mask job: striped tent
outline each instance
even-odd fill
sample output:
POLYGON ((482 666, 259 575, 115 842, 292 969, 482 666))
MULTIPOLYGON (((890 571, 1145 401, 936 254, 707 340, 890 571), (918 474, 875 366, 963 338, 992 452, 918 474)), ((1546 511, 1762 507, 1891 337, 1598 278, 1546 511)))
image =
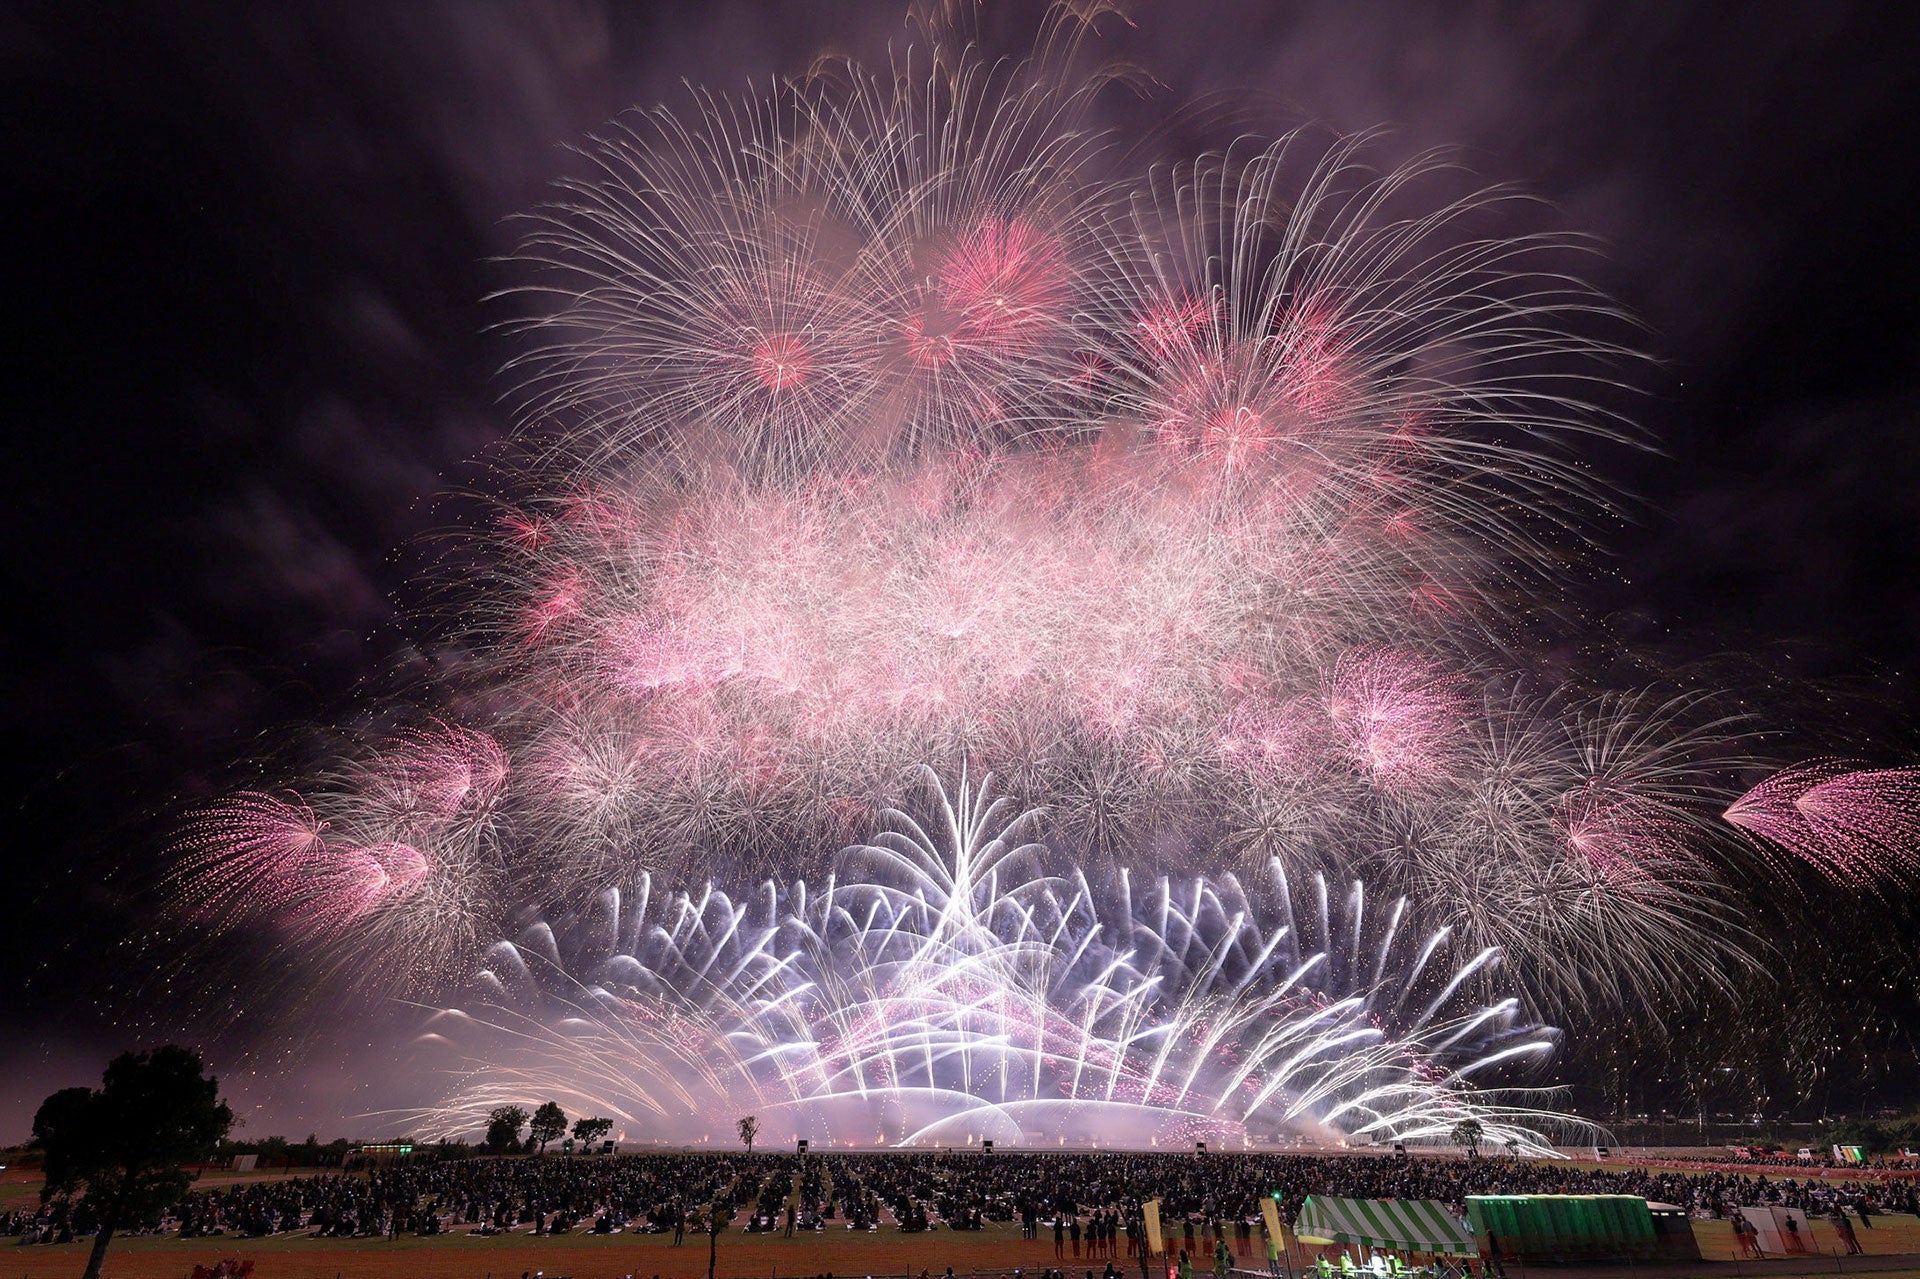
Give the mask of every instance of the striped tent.
POLYGON ((1475 1255, 1478 1251, 1476 1241, 1463 1222, 1437 1201, 1357 1199, 1315 1195, 1307 1198, 1294 1228, 1297 1239, 1311 1243, 1339 1243, 1451 1255, 1475 1255))

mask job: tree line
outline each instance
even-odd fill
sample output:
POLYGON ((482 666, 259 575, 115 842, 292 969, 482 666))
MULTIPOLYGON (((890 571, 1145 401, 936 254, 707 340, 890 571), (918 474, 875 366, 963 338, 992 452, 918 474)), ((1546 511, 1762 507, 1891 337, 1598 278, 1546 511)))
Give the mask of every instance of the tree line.
MULTIPOLYGON (((558 1103, 547 1101, 537 1106, 531 1113, 519 1105, 499 1106, 490 1111, 483 1148, 494 1154, 530 1153, 543 1155, 549 1143, 562 1137, 568 1130, 568 1118, 558 1103), (519 1135, 523 1128, 528 1131, 524 1141, 519 1135)), ((606 1137, 613 1127, 613 1119, 582 1116, 571 1121, 572 1138, 584 1150, 589 1150, 606 1137)))

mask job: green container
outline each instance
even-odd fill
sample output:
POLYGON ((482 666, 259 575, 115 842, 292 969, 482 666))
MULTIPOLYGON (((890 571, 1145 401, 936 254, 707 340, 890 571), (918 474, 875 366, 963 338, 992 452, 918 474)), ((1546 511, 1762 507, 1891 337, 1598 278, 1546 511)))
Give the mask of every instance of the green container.
POLYGON ((1524 1261, 1636 1259, 1651 1257, 1658 1247, 1651 1215, 1643 1197, 1619 1195, 1571 1196, 1566 1195, 1518 1195, 1510 1196, 1469 1196, 1466 1202, 1470 1223, 1483 1245, 1496 1242, 1500 1257, 1524 1261))

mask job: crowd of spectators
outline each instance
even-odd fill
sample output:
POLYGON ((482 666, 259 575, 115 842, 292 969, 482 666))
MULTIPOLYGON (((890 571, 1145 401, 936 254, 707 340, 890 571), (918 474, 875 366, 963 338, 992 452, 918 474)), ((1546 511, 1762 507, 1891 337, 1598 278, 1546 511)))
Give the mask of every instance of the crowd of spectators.
POLYGON ((1655 1163, 1668 1162, 1677 1166, 1707 1163, 1719 1165, 1778 1168, 1784 1170, 1832 1170, 1855 1171, 1865 1167, 1877 1172, 1920 1172, 1920 1159, 1903 1154, 1878 1156, 1866 1165, 1813 1150, 1805 1157, 1794 1151, 1756 1149, 1748 1148, 1725 1153, 1697 1154, 1666 1160, 1655 1159, 1655 1163))
MULTIPOLYGON (((577 1231, 671 1233, 677 1241, 708 1229, 715 1214, 731 1229, 753 1232, 977 1230, 990 1223, 1016 1223, 1027 1238, 1096 1243, 1112 1255, 1139 1230, 1140 1205, 1157 1197, 1165 1228, 1177 1239, 1233 1238, 1242 1245, 1257 1232, 1260 1197, 1276 1193, 1282 1216, 1291 1223, 1309 1194, 1439 1200, 1459 1209, 1468 1195, 1512 1193, 1625 1193, 1684 1207, 1697 1216, 1723 1218, 1739 1205, 1778 1204, 1821 1214, 1920 1213, 1920 1181, 1810 1181, 1735 1171, 1607 1170, 1570 1163, 1493 1158, 1085 1152, 1048 1153, 947 1151, 922 1153, 686 1154, 489 1158, 390 1164, 365 1171, 242 1181, 195 1190, 148 1230, 187 1238, 305 1233, 316 1238, 427 1236, 445 1232, 559 1234, 577 1231)), ((59 1242, 92 1233, 84 1199, 0 1215, 0 1233, 27 1242, 59 1242)))

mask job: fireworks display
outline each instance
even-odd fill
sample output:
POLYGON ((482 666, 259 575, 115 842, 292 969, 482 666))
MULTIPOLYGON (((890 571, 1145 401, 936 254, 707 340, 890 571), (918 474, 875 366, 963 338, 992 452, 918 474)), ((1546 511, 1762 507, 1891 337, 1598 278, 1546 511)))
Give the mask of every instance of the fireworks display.
POLYGON ((1336 890, 1317 875, 1297 900, 1276 861, 1253 897, 1233 878, 1135 881, 1123 870, 1103 893, 1083 874, 1039 876, 1038 814, 1019 814, 964 781, 952 797, 936 788, 927 824, 899 812, 875 842, 845 851, 819 886, 766 884, 736 900, 717 890, 659 892, 644 874, 626 895, 616 888, 570 926, 535 925, 491 950, 479 1008, 442 1013, 432 1033, 485 1041, 484 1061, 467 1090, 421 1120, 440 1131, 482 1124, 490 1108, 538 1093, 672 1141, 722 1132, 743 1108, 813 1139, 844 1144, 1190 1145, 1297 1136, 1443 1141, 1463 1118, 1478 1119, 1491 1140, 1537 1151, 1546 1130, 1579 1125, 1474 1085, 1478 1076, 1551 1051, 1551 1039, 1524 1021, 1516 998, 1475 1003, 1498 952, 1463 952, 1448 931, 1417 933, 1404 899, 1370 906, 1360 883, 1336 890))
POLYGON ((638 115, 583 150, 590 169, 529 223, 518 304, 526 430, 480 573, 459 582, 462 725, 421 721, 289 788, 236 794, 187 820, 169 879, 193 920, 270 931, 355 991, 445 1003, 482 967, 488 994, 438 1019, 491 1042, 440 1115, 469 1117, 532 1089, 684 1134, 720 1129, 748 1101, 832 1141, 1171 1141, 1308 1131, 1432 1139, 1470 1113, 1498 1138, 1537 1148, 1555 1120, 1498 1090, 1553 1042, 1537 1022, 1632 1007, 1654 1017, 1669 990, 1719 987, 1755 962, 1747 895, 1804 867, 1855 884, 1915 867, 1913 774, 1818 763, 1779 774, 1737 800, 1754 753, 1709 693, 1591 689, 1544 660, 1566 571, 1606 503, 1580 447, 1634 435, 1593 401, 1622 364, 1619 317, 1576 277, 1579 240, 1507 230, 1529 203, 1505 189, 1465 194, 1441 157, 1377 169, 1368 141, 1301 132, 1180 160, 1144 159, 1100 126, 1102 96, 1126 85, 1090 60, 1092 25, 1060 9, 1029 63, 991 63, 940 29, 875 70, 838 62, 761 96, 638 115), (904 802, 924 768, 958 789, 925 811, 904 802), (992 772, 1013 810, 959 780, 992 772), (527 908, 561 922, 516 932, 527 908))

